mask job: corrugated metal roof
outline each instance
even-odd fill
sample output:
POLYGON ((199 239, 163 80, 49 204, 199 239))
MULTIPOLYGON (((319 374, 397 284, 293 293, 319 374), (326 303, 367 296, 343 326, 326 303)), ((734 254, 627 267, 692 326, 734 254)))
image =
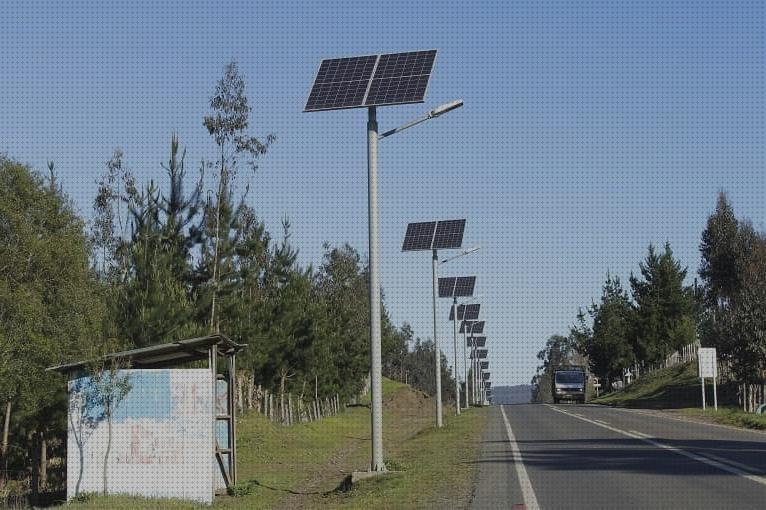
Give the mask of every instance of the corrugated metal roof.
MULTIPOLYGON (((132 368, 159 368, 177 365, 187 362, 208 359, 208 349, 215 344, 219 354, 225 356, 237 353, 245 348, 247 344, 237 344, 224 335, 212 335, 156 345, 142 348, 108 354, 102 357, 102 360, 119 359, 129 363, 132 368)), ((83 369, 94 360, 86 360, 50 367, 46 370, 66 373, 83 369)))

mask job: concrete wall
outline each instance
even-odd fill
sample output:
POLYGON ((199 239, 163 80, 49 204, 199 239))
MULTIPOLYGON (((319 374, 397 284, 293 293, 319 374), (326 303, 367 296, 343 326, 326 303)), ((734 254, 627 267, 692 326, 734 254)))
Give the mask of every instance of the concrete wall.
MULTIPOLYGON (((156 370, 122 370, 118 376, 127 376, 132 389, 116 409, 112 421, 112 440, 107 466, 107 492, 146 496, 188 499, 212 504, 215 481, 218 475, 213 468, 213 401, 211 376, 208 369, 160 369, 156 370)), ((102 492, 104 460, 107 446, 108 424, 101 406, 85 397, 92 394, 93 385, 89 376, 69 380, 67 498, 74 497, 79 486, 79 492, 102 492)))

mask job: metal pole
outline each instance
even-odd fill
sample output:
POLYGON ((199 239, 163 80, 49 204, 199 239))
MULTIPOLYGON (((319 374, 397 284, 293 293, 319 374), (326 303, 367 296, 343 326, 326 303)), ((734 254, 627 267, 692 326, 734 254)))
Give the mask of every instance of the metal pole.
POLYGON ((436 399, 436 424, 437 428, 442 427, 442 411, 441 388, 441 373, 440 352, 437 334, 437 325, 436 306, 438 290, 438 257, 437 250, 433 250, 432 269, 432 281, 433 334, 435 365, 436 399))
POLYGON ((477 405, 479 403, 478 398, 479 398, 478 381, 478 370, 479 362, 477 356, 477 348, 475 344, 475 337, 473 341, 474 347, 473 374, 474 392, 474 405, 477 405))
POLYGON ((377 154, 378 130, 375 107, 369 107, 368 112, 367 134, 368 142, 368 212, 369 234, 369 261, 370 323, 371 393, 372 456, 370 471, 386 471, 383 459, 382 418, 381 328, 381 313, 380 296, 378 230, 379 225, 378 202, 377 169, 377 154))
POLYGON ((717 392, 716 377, 714 377, 713 380, 713 387, 714 405, 714 409, 717 410, 717 392))
MULTIPOLYGON (((216 456, 218 450, 217 435, 217 408, 216 404, 217 398, 217 345, 211 345, 209 352, 209 366, 212 377, 212 415, 213 417, 212 422, 213 432, 212 436, 213 462, 215 462, 216 456)), ((213 484, 212 482, 213 494, 215 495, 217 483, 217 474, 214 467, 213 474, 213 484)))
POLYGON ((454 355, 454 372, 456 396, 456 415, 460 416, 461 412, 460 389, 460 385, 458 373, 457 356, 457 321, 458 317, 457 312, 457 299, 453 297, 453 333, 454 355))
POLYGON ((465 409, 468 409, 469 405, 468 398, 469 395, 468 390, 467 367, 466 346, 467 342, 466 329, 464 326, 463 355, 463 369, 464 375, 463 379, 465 386, 464 392, 465 394, 465 409))
POLYGON ((702 407, 704 411, 706 409, 705 394, 704 377, 701 378, 702 398, 702 407))

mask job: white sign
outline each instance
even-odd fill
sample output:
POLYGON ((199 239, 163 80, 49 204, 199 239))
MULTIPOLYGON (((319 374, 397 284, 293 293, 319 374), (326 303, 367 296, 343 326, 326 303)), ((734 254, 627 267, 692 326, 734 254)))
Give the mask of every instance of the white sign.
POLYGON ((698 358, 699 378, 717 378, 716 348, 699 348, 698 358))

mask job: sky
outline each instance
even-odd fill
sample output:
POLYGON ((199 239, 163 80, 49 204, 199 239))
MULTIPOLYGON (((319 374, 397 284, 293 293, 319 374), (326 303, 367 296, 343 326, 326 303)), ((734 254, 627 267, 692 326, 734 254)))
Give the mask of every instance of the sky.
MULTIPOLYGON (((402 239, 408 222, 467 218, 463 247, 481 246, 478 252, 441 266, 442 276, 477 275, 476 292, 486 326, 493 385, 528 384, 539 361, 534 357, 551 334, 566 334, 578 311, 598 298, 608 271, 627 281, 651 243, 669 243, 693 279, 699 265, 699 238, 720 190, 726 190, 737 214, 764 230, 764 4, 759 1, 464 1, 312 2, 277 1, 241 2, 49 2, 4 1, 0 25, 0 152, 42 171, 54 160, 62 186, 83 218, 90 218, 98 178, 116 147, 124 151, 126 165, 143 181, 163 182, 171 135, 176 132, 186 150, 187 173, 194 175, 203 159, 215 159, 216 148, 201 122, 225 63, 237 60, 252 104, 251 134, 274 133, 278 139, 255 173, 241 173, 240 184, 251 183, 248 200, 273 233, 280 233, 282 217, 289 218, 302 264, 320 264, 323 243, 349 243, 367 257, 366 113, 364 109, 311 113, 302 111, 320 59, 437 48, 437 60, 424 104, 378 108, 380 131, 391 129, 443 103, 462 97, 466 106, 379 143, 381 278, 386 303, 394 323, 411 322, 417 336, 432 337, 430 253, 401 253, 402 239)), ((448 300, 438 302, 439 341, 453 359, 448 300)))

